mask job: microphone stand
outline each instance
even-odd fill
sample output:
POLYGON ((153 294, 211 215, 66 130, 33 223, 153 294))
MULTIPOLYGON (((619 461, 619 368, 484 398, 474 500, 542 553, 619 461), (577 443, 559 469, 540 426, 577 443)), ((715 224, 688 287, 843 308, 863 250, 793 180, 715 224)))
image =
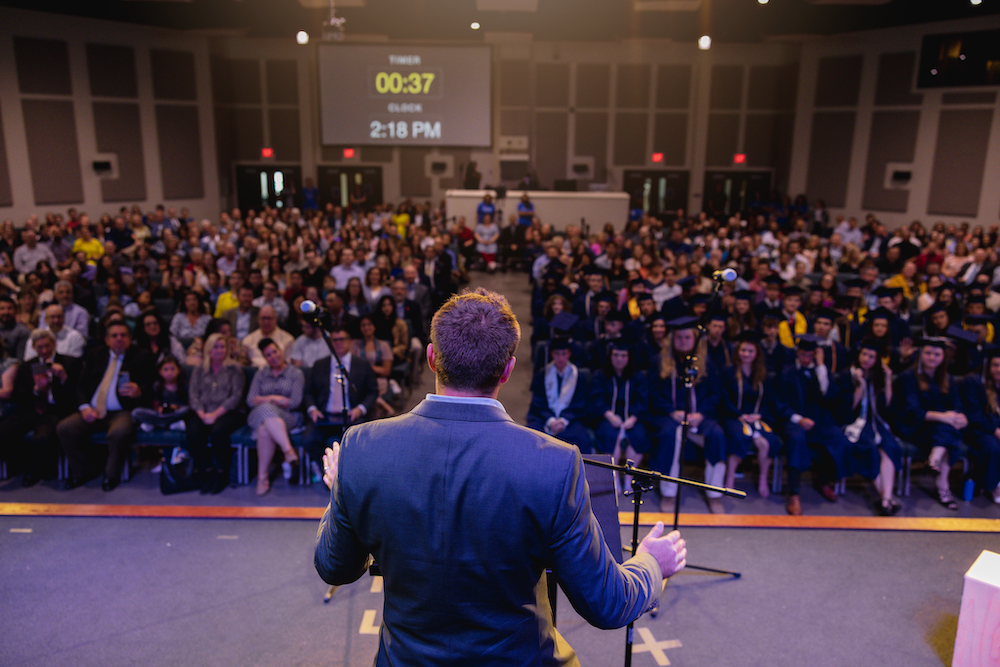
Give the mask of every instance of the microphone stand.
MULTIPOLYGON (((625 491, 624 496, 632 495, 633 515, 631 553, 635 556, 639 543, 638 532, 643 493, 652 491, 654 482, 670 482, 678 485, 678 497, 681 486, 690 486, 698 489, 716 491, 736 498, 746 498, 746 492, 712 485, 680 477, 673 477, 654 471, 634 467, 634 461, 629 460, 623 465, 587 459, 583 459, 585 464, 609 469, 631 477, 631 491, 625 491)), ((625 661, 625 667, 631 667, 634 621, 627 625, 625 661)), ((740 578, 741 573, 687 565, 686 567, 740 578)), ((677 529, 677 517, 675 513, 674 529, 677 529)))

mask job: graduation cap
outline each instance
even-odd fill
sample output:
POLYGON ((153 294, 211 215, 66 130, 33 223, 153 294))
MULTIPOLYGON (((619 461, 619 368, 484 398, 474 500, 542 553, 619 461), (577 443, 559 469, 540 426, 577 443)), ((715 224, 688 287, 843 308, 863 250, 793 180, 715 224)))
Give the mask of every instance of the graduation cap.
POLYGON ((689 305, 705 304, 712 299, 712 295, 701 293, 696 293, 689 298, 689 305))
POLYGON ((633 280, 629 282, 630 287, 634 289, 637 286, 641 286, 642 288, 646 288, 646 282, 643 278, 638 278, 633 280))
POLYGON ((903 291, 902 288, 894 287, 888 287, 882 284, 871 293, 878 298, 894 298, 903 291))
POLYGON ((678 317, 667 322, 668 327, 673 331, 678 331, 688 329, 697 328, 699 325, 699 320, 697 317, 689 316, 678 317))
POLYGON ((868 287, 868 282, 861 278, 854 278, 849 280, 844 283, 845 287, 850 288, 857 288, 864 289, 868 287))
POLYGON ((928 317, 939 312, 943 312, 947 311, 947 306, 943 303, 939 301, 935 301, 929 308, 924 311, 924 316, 928 317))
POLYGON ((550 266, 547 270, 542 277, 543 281, 549 280, 553 280, 559 282, 563 279, 564 275, 558 270, 554 269, 550 266))
POLYGON ((825 288, 819 283, 814 283, 809 286, 809 292, 824 292, 825 288))
POLYGON ((641 293, 636 295, 636 299, 637 303, 648 301, 654 301, 653 296, 648 293, 641 293))
POLYGON ((784 285, 784 280, 777 274, 772 274, 765 278, 764 281, 766 285, 776 285, 780 287, 784 285))
POLYGON ((867 349, 872 350, 881 355, 885 349, 885 344, 880 340, 875 338, 867 337, 861 340, 859 344, 859 349, 867 349))
POLYGON ((947 328, 945 332, 947 336, 955 340, 971 344, 975 344, 977 341, 977 335, 975 332, 969 331, 957 324, 952 324, 947 328))
POLYGON ((612 309, 606 317, 606 321, 623 322, 627 322, 632 319, 624 312, 616 309, 612 309))
POLYGON ((602 291, 595 296, 596 302, 607 302, 614 306, 617 301, 617 296, 613 293, 609 291, 602 291))
POLYGON ((801 296, 805 291, 801 287, 794 285, 790 285, 782 288, 782 295, 786 297, 789 296, 801 296))
POLYGON ((757 344, 759 344, 761 337, 759 333, 753 330, 747 329, 740 333, 734 338, 734 342, 737 344, 745 342, 751 342, 757 344))
POLYGON ((551 329, 557 332, 569 333, 580 319, 578 316, 568 312, 561 312, 554 316, 550 323, 551 329))
POLYGON ((676 284, 683 288, 686 288, 694 285, 696 281, 693 276, 688 275, 678 280, 676 284))
POLYGON ((879 308, 869 311, 866 315, 866 320, 884 319, 891 322, 895 317, 892 312, 884 308, 879 308))
POLYGON ((973 304, 985 304, 986 300, 984 295, 980 294, 971 294, 965 299, 966 305, 973 304))
POLYGON ((723 311, 715 311, 708 315, 707 320, 710 321, 715 321, 728 322, 729 314, 723 311))
POLYGON ((984 350, 984 366, 987 365, 990 360, 1000 357, 1000 346, 993 346, 984 350))
POLYGON ((622 351, 631 352, 631 345, 623 338, 617 338, 609 341, 608 346, 608 351, 622 351))
POLYGON ((939 348, 943 350, 947 349, 949 339, 945 337, 922 337, 915 340, 915 345, 922 348, 923 347, 930 346, 939 348))
POLYGON ((753 301, 755 294, 752 290, 739 290, 734 293, 735 300, 753 301))
POLYGON ((606 272, 598 266, 592 264, 585 267, 582 272, 584 276, 596 275, 605 276, 606 272))
POLYGON ((798 349, 804 351, 811 351, 815 350, 823 339, 818 335, 807 333, 803 333, 796 337, 796 344, 798 349))
POLYGON ((966 324, 974 326, 979 325, 987 325, 991 323, 993 319, 993 317, 987 314, 983 314, 979 315, 975 314, 969 314, 964 317, 966 324))
POLYGON ((560 350, 569 350, 571 346, 571 338, 564 336, 558 336, 552 338, 549 344, 549 352, 560 350))
POLYGON ((840 315, 838 312, 830 308, 824 307, 817 310, 814 315, 814 320, 823 319, 828 319, 832 323, 839 319, 840 315))

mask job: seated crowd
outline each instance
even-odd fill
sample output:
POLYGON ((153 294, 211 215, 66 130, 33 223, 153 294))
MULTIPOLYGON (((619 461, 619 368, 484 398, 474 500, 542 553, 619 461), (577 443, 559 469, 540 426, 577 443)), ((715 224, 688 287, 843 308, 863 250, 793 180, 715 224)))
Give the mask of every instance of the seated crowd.
MULTIPOLYGON (((393 415, 401 389, 420 370, 431 317, 475 267, 526 270, 533 287, 531 326, 533 378, 527 424, 584 449, 615 453, 667 474, 678 474, 693 441, 710 484, 732 486, 743 459, 757 457, 759 494, 770 494, 769 473, 780 456, 789 513, 799 514, 801 474, 807 470, 825 498, 835 502, 837 482, 856 473, 873 481, 876 511, 895 514, 897 472, 909 457, 924 459, 936 471, 937 497, 945 507, 958 508, 950 484, 950 467, 965 459, 977 488, 1000 503, 1000 353, 994 352, 995 313, 1000 305, 997 230, 914 223, 889 235, 877 219, 829 221, 823 207, 778 201, 725 220, 679 213, 668 220, 638 215, 620 231, 609 225, 593 234, 571 224, 561 233, 539 220, 526 196, 502 227, 492 221, 503 216, 486 197, 471 229, 463 218, 448 219, 443 204, 325 206, 325 210, 272 209, 224 212, 215 220, 193 221, 183 211, 126 209, 95 222, 78 212, 0 225, 0 397, 5 438, 0 457, 27 485, 55 476, 60 453, 69 462, 68 489, 100 475, 105 491, 118 486, 139 429, 181 430, 203 493, 219 493, 230 483, 231 443, 245 425, 258 450, 257 494, 267 494, 278 449, 283 476, 294 483, 299 473, 296 433, 315 465, 326 443, 351 423, 393 415), (317 323, 300 311, 306 299, 324 307, 321 323, 343 363, 335 364, 317 323), (713 278, 722 268, 735 268, 737 280, 721 283, 713 278)), ((667 510, 677 489, 662 484, 662 506, 667 510)), ((708 493, 710 510, 724 511, 718 494, 708 493)))

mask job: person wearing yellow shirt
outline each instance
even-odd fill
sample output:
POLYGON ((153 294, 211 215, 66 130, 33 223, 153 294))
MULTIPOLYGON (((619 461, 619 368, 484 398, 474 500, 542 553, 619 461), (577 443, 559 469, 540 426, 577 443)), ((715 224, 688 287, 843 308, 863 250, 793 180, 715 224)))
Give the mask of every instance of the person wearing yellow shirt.
POLYGON ((217 299, 214 317, 219 318, 227 311, 239 306, 238 294, 240 288, 244 282, 244 278, 242 274, 235 270, 229 277, 230 291, 222 293, 217 299))
POLYGON ((787 348, 796 348, 795 340, 798 336, 807 333, 808 325, 806 318, 799 311, 804 290, 800 287, 791 285, 783 288, 782 308, 780 312, 779 335, 779 341, 787 348))
POLYGON ((105 254, 103 243, 98 239, 93 237, 91 229, 89 225, 80 225, 80 235, 74 242, 71 248, 71 252, 74 257, 77 253, 81 251, 85 253, 88 264, 93 265, 105 254))
POLYGON ((407 235, 407 231, 411 221, 410 216, 406 209, 401 206, 391 215, 391 222, 396 227, 398 234, 401 239, 405 239, 407 235))

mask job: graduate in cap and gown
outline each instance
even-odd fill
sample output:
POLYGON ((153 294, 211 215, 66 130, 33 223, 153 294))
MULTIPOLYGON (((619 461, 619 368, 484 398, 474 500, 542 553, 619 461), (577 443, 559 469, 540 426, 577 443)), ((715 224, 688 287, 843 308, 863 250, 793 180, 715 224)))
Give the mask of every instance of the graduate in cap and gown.
MULTIPOLYGON (((716 419, 720 392, 718 372, 707 357, 705 339, 698 340, 698 319, 691 315, 668 322, 670 332, 662 354, 659 373, 652 369, 650 380, 650 411, 656 445, 652 461, 652 468, 671 476, 679 476, 683 453, 682 431, 681 424, 686 410, 688 416, 689 434, 703 440, 706 460, 705 481, 720 487, 724 481, 726 449, 725 435, 716 419), (693 385, 689 388, 685 386, 685 371, 693 375, 693 385)), ((670 499, 677 495, 676 483, 661 482, 661 511, 669 511, 673 508, 670 499)), ((724 513, 720 492, 707 492, 709 508, 713 513, 724 513)))
POLYGON ((948 509, 957 510, 958 505, 949 487, 948 477, 951 466, 957 462, 962 452, 962 433, 969 423, 956 380, 947 371, 947 337, 921 338, 916 342, 920 349, 917 365, 899 375, 896 390, 897 411, 896 430, 900 437, 919 447, 927 458, 929 466, 938 472, 936 483, 939 502, 948 509))
POLYGON ((548 364, 551 358, 550 349, 552 340, 557 338, 562 339, 566 342, 577 365, 587 366, 587 354, 585 348, 576 337, 580 318, 570 312, 563 311, 554 315, 548 324, 549 336, 535 344, 533 348, 532 359, 533 368, 537 369, 548 364))
POLYGON ((764 281, 765 284, 763 297, 754 307, 754 313, 759 323, 769 312, 781 310, 782 305, 782 289, 785 283, 778 274, 770 274, 764 281))
POLYGON ((811 468, 813 461, 813 450, 819 453, 818 484, 820 493, 830 502, 836 502, 837 498, 833 482, 848 474, 849 469, 847 456, 850 444, 831 411, 831 406, 836 404, 837 386, 832 382, 823 360, 824 352, 818 345, 818 337, 809 333, 798 336, 796 343, 796 361, 782 371, 778 385, 776 411, 784 431, 784 442, 788 471, 788 489, 787 512, 793 515, 801 514, 800 491, 801 472, 811 468))
POLYGON ((625 333, 626 337, 635 342, 643 341, 647 337, 652 319, 658 314, 655 306, 655 302, 652 295, 647 293, 639 293, 634 298, 636 302, 638 314, 627 323, 625 333))
POLYGON ((852 443, 850 462, 852 471, 873 481, 878 495, 876 509, 881 515, 888 516, 896 514, 902 506, 892 493, 896 472, 902 464, 902 448, 889 426, 893 409, 892 371, 882 358, 882 343, 872 339, 866 339, 861 342, 853 361, 835 380, 839 387, 839 407, 838 416, 847 439, 852 443))
POLYGON ((638 369, 655 373, 659 371, 662 349, 667 337, 668 330, 667 321, 664 315, 657 313, 650 319, 648 334, 633 346, 634 356, 634 366, 638 369))
POLYGON ((727 473, 725 487, 734 488, 736 470, 744 458, 756 453, 760 470, 758 482, 758 491, 761 497, 769 497, 768 473, 773 458, 778 455, 782 442, 773 429, 775 424, 775 396, 773 386, 767 375, 763 352, 759 343, 759 335, 751 331, 744 331, 736 339, 733 365, 721 371, 722 400, 720 404, 720 422, 726 437, 727 445, 727 473))
POLYGON ((606 317, 604 324, 604 333, 587 346, 588 361, 586 365, 593 371, 604 367, 606 361, 610 353, 610 345, 617 341, 631 342, 623 335, 628 317, 627 314, 619 310, 611 310, 606 317))
POLYGON ((620 462, 622 455, 637 462, 651 450, 651 444, 645 425, 649 418, 648 403, 648 390, 646 374, 636 370, 631 362, 632 353, 628 344, 621 338, 610 343, 610 353, 603 368, 594 373, 588 404, 587 412, 598 419, 595 429, 597 451, 613 454, 615 462, 620 462))
POLYGON ((829 308, 820 308, 815 311, 812 324, 813 332, 819 339, 817 344, 824 349, 823 361, 832 375, 836 374, 848 366, 850 362, 850 351, 838 341, 833 339, 834 323, 839 317, 837 312, 829 308))
POLYGON ((780 320, 778 333, 780 342, 786 347, 791 349, 796 347, 795 338, 808 332, 808 323, 805 317, 799 310, 804 289, 791 285, 782 289, 782 305, 778 315, 780 320))
POLYGON ((732 364, 732 348, 725 338, 726 329, 729 317, 725 312, 717 311, 707 315, 705 327, 706 331, 705 335, 708 358, 720 372, 732 364))
POLYGON ((581 340, 589 342, 603 337, 605 330, 605 324, 610 314, 616 310, 616 296, 611 292, 607 291, 601 293, 596 296, 592 306, 592 314, 586 317, 582 316, 579 331, 581 340))
POLYGON ((585 368, 579 367, 571 361, 572 356, 570 339, 557 336, 548 343, 551 362, 543 366, 534 376, 531 387, 532 396, 526 421, 528 426, 576 446, 584 452, 590 452, 592 448, 592 436, 585 424, 588 416, 587 403, 590 387, 591 373, 585 368))
POLYGON ((759 320, 753 308, 754 291, 749 290, 737 290, 734 294, 733 310, 728 320, 726 338, 734 342, 740 334, 746 331, 758 332, 759 326, 759 320))
POLYGON ((969 425, 965 432, 964 439, 969 447, 969 454, 976 476, 977 486, 993 499, 995 503, 1000 504, 1000 438, 1000 360, 1000 349, 992 348, 985 353, 982 375, 971 374, 960 381, 960 396, 969 418, 969 425))

